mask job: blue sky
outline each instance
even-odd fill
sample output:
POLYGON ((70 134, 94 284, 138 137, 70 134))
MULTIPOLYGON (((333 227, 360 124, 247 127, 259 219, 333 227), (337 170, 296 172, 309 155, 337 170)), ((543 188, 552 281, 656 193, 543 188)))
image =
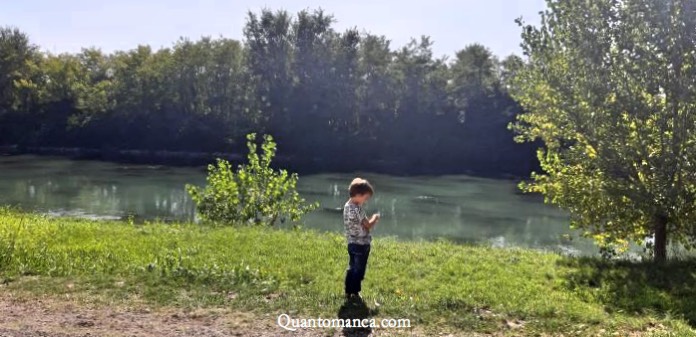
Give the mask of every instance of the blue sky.
POLYGON ((497 55, 504 56, 514 52, 519 54, 520 31, 513 19, 521 16, 530 23, 538 23, 538 12, 546 6, 544 0, 349 0, 340 1, 298 0, 115 0, 111 1, 89 0, 23 0, 5 2, 0 11, 0 25, 14 26, 29 34, 34 43, 51 52, 77 52, 83 47, 97 47, 106 52, 133 48, 139 44, 148 44, 156 48, 169 46, 180 37, 222 36, 240 39, 247 10, 258 11, 263 8, 285 9, 293 13, 303 9, 323 8, 326 12, 334 14, 338 31, 353 27, 375 34, 388 36, 394 46, 402 46, 411 38, 429 34, 435 43, 435 55, 451 55, 468 44, 476 42, 486 45, 497 55))

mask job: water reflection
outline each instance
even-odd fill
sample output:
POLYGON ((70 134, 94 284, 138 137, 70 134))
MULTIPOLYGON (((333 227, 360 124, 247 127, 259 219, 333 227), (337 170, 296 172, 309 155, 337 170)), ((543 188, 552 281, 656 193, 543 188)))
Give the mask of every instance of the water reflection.
POLYGON ((0 160, 0 202, 60 215, 81 215, 104 216, 115 218, 133 215, 149 218, 176 219, 193 220, 194 206, 183 187, 184 182, 202 183, 203 175, 199 170, 187 169, 161 169, 150 167, 119 167, 115 164, 87 161, 74 161, 52 158, 42 158, 22 156, 23 160, 19 161, 12 157, 13 161, 0 160))
MULTIPOLYGON (((383 218, 374 234, 381 236, 396 236, 402 239, 428 240, 442 238, 458 242, 482 242, 497 246, 527 246, 569 252, 594 252, 592 245, 584 240, 567 241, 562 235, 569 233, 567 216, 556 209, 543 205, 540 198, 518 194, 514 182, 462 176, 422 177, 399 177, 363 174, 375 184, 377 193, 368 206, 368 212, 380 212, 383 218)), ((0 204, 11 204, 52 214, 94 217, 121 218, 131 215, 147 219, 158 218, 168 220, 193 220, 195 207, 183 188, 186 183, 201 185, 205 182, 204 171, 199 168, 176 168, 160 166, 127 165, 93 161, 74 161, 57 158, 26 156, 0 157, 0 204)), ((321 202, 321 208, 306 217, 306 226, 322 230, 342 231, 341 208, 348 197, 346 187, 352 176, 343 174, 321 174, 301 177, 298 189, 306 199, 321 202)))

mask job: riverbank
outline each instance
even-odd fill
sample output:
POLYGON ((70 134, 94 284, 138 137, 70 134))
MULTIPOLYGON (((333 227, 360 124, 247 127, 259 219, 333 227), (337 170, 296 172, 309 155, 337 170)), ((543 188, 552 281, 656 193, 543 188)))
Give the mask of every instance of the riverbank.
MULTIPOLYGON (((138 225, 122 222, 47 217, 2 210, 0 214, 0 269, 4 294, 27 300, 77 299, 86 306, 128 307, 143 306, 165 312, 173 310, 223 310, 248 315, 252 321, 274 329, 277 315, 283 313, 299 318, 321 317, 335 318, 345 314, 346 304, 341 293, 346 256, 342 236, 308 231, 288 231, 258 228, 205 228, 190 224, 169 224, 153 223, 138 225)), ((408 318, 415 333, 426 335, 444 334, 465 335, 472 333, 498 335, 668 335, 696 335, 689 325, 696 325, 696 281, 693 274, 696 263, 688 261, 673 262, 664 266, 624 262, 606 262, 595 259, 575 259, 538 251, 455 245, 450 243, 399 242, 377 239, 374 245, 363 295, 366 305, 364 314, 375 318, 408 318)), ((341 332, 319 331, 312 332, 325 336, 341 332)))
MULTIPOLYGON (((368 163, 359 162, 341 157, 321 158, 315 157, 311 158, 280 155, 274 157, 274 165, 303 174, 310 174, 326 172, 346 172, 365 171, 402 176, 427 175, 464 174, 488 178, 521 180, 528 177, 530 173, 539 167, 529 167, 519 171, 511 172, 498 172, 495 164, 479 167, 472 167, 465 169, 458 167, 443 169, 437 165, 427 165, 394 159, 390 160, 380 159, 373 160, 368 163)), ((96 160, 119 163, 143 165, 186 166, 198 166, 202 167, 214 162, 219 158, 227 160, 234 164, 245 162, 245 157, 237 153, 220 152, 180 151, 156 150, 124 149, 105 148, 101 149, 66 147, 0 145, 0 156, 31 155, 60 157, 78 160, 96 160)))

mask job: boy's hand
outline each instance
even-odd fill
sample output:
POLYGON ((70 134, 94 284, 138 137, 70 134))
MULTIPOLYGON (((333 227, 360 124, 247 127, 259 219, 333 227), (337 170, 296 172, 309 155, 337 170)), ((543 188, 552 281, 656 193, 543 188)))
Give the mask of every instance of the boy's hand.
POLYGON ((367 219, 363 220, 362 226, 368 231, 370 231, 377 223, 379 221, 380 215, 381 214, 377 213, 371 216, 369 220, 367 219))
POLYGON ((369 228, 371 229, 379 222, 380 218, 380 214, 378 213, 374 214, 373 214, 369 222, 369 228))

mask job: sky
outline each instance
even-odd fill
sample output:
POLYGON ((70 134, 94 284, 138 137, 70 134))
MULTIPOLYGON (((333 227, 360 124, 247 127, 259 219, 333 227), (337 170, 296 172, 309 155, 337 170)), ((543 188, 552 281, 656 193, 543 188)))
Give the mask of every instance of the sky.
POLYGON ((491 49, 494 54, 503 57, 513 53, 520 54, 520 29, 513 21, 519 17, 532 24, 540 22, 538 12, 545 8, 545 0, 295 0, 62 0, 0 0, 0 26, 13 26, 28 34, 32 42, 53 53, 78 52, 84 47, 97 47, 106 52, 132 49, 141 44, 147 44, 155 48, 169 47, 180 37, 195 39, 207 36, 241 39, 247 11, 259 12, 263 7, 274 10, 285 9, 292 13, 305 9, 321 8, 334 15, 336 22, 333 26, 340 31, 355 27, 362 31, 385 36, 392 41, 394 47, 404 46, 413 37, 430 36, 434 43, 435 56, 452 55, 470 43, 480 43, 491 49))

